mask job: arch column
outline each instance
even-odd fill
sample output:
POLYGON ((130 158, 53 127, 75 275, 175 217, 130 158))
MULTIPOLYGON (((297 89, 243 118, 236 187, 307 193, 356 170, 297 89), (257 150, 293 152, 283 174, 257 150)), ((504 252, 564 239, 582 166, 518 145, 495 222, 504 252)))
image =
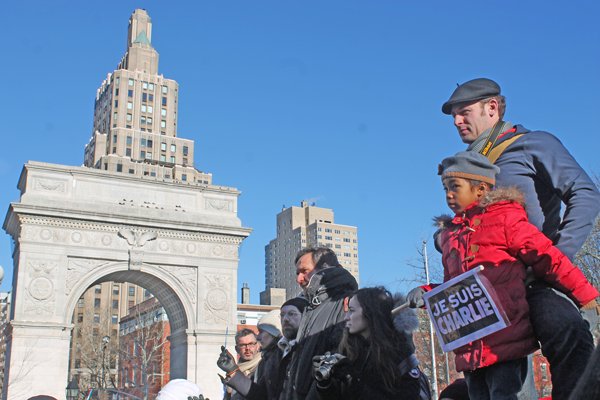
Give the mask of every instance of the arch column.
POLYGON ((7 334, 7 346, 5 378, 2 395, 2 400, 25 399, 38 395, 46 395, 64 400, 66 387, 65 383, 68 379, 68 358, 70 342, 73 325, 69 325, 46 322, 14 321, 10 322, 7 334))

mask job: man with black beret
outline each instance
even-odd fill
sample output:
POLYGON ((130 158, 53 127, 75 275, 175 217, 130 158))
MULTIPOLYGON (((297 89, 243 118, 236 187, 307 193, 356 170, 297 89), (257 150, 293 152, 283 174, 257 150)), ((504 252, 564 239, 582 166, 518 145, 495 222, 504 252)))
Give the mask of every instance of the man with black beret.
MULTIPOLYGON (((516 186, 525 194, 526 208, 529 220, 545 235, 571 260, 584 243, 600 210, 600 193, 587 174, 557 138, 548 132, 528 130, 522 126, 503 121, 506 103, 498 84, 492 80, 482 78, 469 81, 457 87, 451 97, 442 107, 442 112, 453 117, 455 126, 463 142, 469 145, 467 150, 483 154, 501 170, 496 179, 496 186, 516 186), (562 202, 566 207, 562 219, 560 213, 562 202)), ((526 283, 532 323, 543 353, 550 363, 553 387, 552 400, 566 400, 580 377, 594 348, 593 338, 586 323, 573 303, 550 287, 531 276, 526 283)), ((584 306, 587 312, 597 319, 596 303, 584 306)))

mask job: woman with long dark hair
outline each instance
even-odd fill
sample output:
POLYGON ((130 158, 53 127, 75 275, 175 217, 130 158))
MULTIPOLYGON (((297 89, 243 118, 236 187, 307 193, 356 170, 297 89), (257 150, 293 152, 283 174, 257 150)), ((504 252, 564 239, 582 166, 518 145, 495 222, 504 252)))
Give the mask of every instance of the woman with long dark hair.
MULTIPOLYGON (((318 356, 313 359, 314 367, 314 376, 317 381, 318 394, 321 399, 362 399, 417 400, 421 398, 421 373, 416 364, 413 353, 412 331, 418 327, 418 320, 413 309, 406 309, 392 317, 395 300, 389 291, 382 287, 360 289, 350 298, 345 319, 346 327, 338 349, 339 354, 318 356)), ((397 296, 396 303, 404 304, 404 299, 397 296)))

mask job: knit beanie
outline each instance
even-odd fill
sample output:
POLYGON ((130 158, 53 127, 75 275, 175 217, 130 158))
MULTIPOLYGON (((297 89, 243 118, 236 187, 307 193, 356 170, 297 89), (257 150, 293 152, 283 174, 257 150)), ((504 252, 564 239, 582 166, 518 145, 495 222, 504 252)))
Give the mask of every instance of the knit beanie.
POLYGON ((263 330, 267 332, 273 336, 277 338, 282 336, 281 330, 280 311, 278 308, 277 310, 273 310, 266 314, 262 316, 258 322, 257 327, 259 330, 263 330))
POLYGON ((282 308, 286 306, 295 306, 301 314, 309 303, 308 302, 305 298, 301 297, 297 297, 289 300, 284 303, 281 307, 282 308))
POLYGON ((458 152, 455 156, 444 159, 438 167, 438 175, 441 175, 442 180, 453 177, 459 178, 476 180, 488 183, 495 186, 495 177, 500 172, 500 168, 492 164, 487 157, 475 152, 468 151, 458 152))
POLYGON ((156 400, 186 400, 190 396, 198 396, 203 393, 200 388, 194 383, 184 379, 174 379, 167 383, 157 395, 156 400))

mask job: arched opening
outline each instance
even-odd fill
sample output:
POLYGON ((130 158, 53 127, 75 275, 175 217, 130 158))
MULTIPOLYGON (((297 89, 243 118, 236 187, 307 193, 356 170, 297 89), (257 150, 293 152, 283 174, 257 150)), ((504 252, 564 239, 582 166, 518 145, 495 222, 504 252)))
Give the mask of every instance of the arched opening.
POLYGON ((95 276, 88 276, 73 292, 69 303, 75 302, 71 319, 75 326, 72 334, 69 373, 69 379, 78 381, 82 394, 92 388, 113 388, 145 399, 153 397, 170 379, 187 378, 187 341, 186 330, 190 324, 188 315, 194 316, 189 310, 190 304, 189 294, 178 280, 167 274, 158 267, 149 265, 142 270, 128 270, 128 264, 105 265, 95 276), (81 292, 80 298, 74 298, 81 292))

